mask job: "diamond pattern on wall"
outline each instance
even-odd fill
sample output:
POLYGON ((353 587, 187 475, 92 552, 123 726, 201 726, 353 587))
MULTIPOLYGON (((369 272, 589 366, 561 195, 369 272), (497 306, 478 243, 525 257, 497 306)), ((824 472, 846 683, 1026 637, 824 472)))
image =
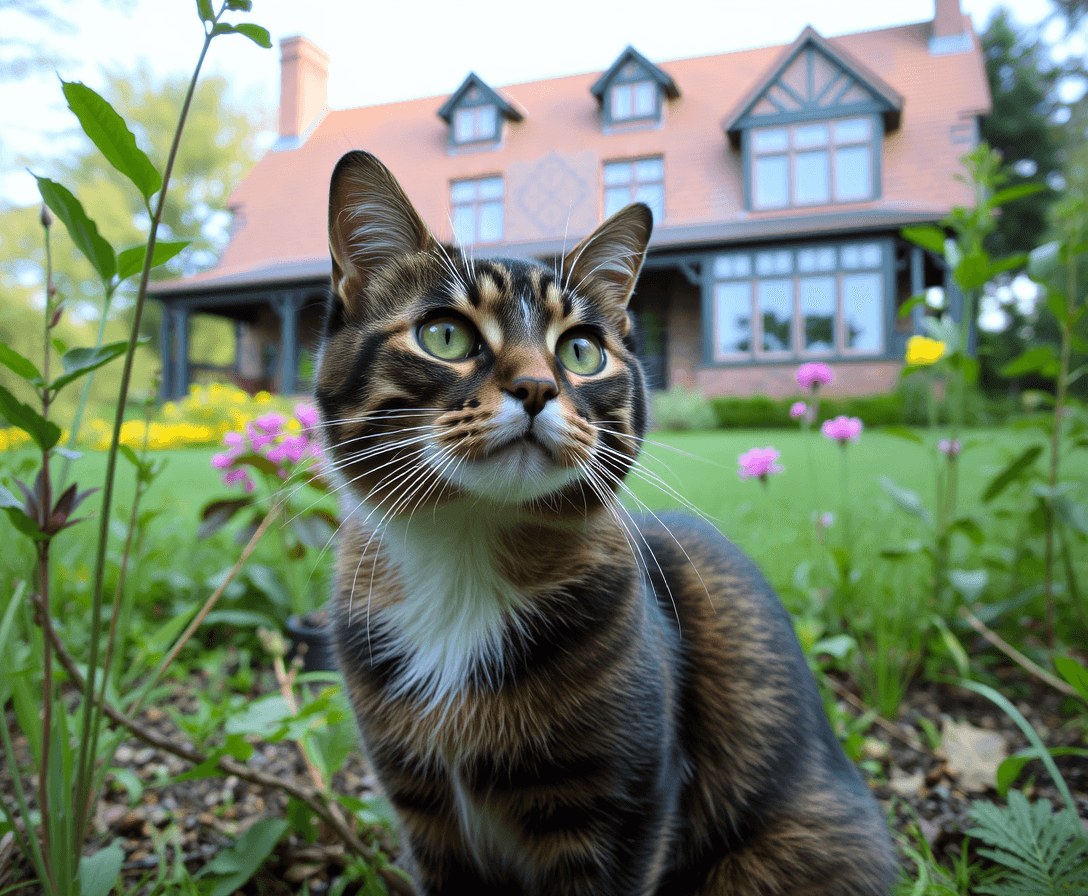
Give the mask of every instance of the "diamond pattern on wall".
POLYGON ((518 204, 530 222, 534 224, 541 236, 562 235, 568 222, 581 205, 590 200, 590 191, 585 181, 554 152, 543 158, 527 176, 516 197, 518 204))

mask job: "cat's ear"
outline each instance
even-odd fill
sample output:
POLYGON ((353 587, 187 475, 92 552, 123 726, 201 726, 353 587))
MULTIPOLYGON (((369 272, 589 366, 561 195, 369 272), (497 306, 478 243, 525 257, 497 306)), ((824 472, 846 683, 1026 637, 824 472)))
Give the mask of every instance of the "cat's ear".
POLYGON ((565 256, 562 266, 565 287, 576 290, 583 284, 593 283, 603 287, 604 292, 619 309, 625 309, 635 287, 645 256, 652 229, 652 214, 644 203, 635 203, 622 209, 607 220, 565 256))
POLYGON ((351 151, 340 159, 331 178, 329 205, 329 243, 332 262, 332 290, 349 311, 353 310, 375 275, 392 260, 429 249, 436 241, 392 174, 376 157, 364 151, 351 151))

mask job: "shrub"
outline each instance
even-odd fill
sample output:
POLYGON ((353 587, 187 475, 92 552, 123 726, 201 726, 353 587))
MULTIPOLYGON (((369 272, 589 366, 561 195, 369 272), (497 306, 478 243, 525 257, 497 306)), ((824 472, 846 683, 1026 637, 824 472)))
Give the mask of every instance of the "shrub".
POLYGON ((796 428, 797 424, 790 416, 788 409, 793 400, 776 400, 761 395, 743 398, 718 398, 712 400, 711 405, 717 420, 718 427, 726 429, 739 428, 747 429, 756 428, 796 428))
POLYGON ((710 430, 716 428, 718 422, 710 401, 698 392, 688 390, 681 386, 674 386, 666 391, 652 393, 652 421, 656 428, 668 430, 710 430))

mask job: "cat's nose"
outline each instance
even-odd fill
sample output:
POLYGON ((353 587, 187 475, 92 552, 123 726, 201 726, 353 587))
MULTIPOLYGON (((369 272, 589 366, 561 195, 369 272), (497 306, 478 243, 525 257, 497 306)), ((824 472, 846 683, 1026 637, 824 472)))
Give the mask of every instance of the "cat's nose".
POLYGON ((530 417, 534 417, 544 408, 547 403, 558 395, 558 389, 554 380, 547 378, 519 377, 512 382, 508 390, 513 397, 521 402, 530 417))

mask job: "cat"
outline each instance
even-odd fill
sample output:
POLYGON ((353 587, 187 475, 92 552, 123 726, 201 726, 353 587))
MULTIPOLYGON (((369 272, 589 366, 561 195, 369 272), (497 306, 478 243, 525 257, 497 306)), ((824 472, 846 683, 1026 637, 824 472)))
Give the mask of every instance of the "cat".
POLYGON ((409 871, 423 894, 886 894, 896 871, 883 813, 836 740, 787 614, 752 562, 709 524, 677 513, 633 517, 616 500, 623 478, 634 467, 647 424, 647 391, 634 347, 627 306, 645 256, 653 216, 641 203, 620 210, 552 266, 521 260, 472 259, 435 239, 390 172, 373 156, 356 150, 341 158, 332 176, 329 211, 332 288, 315 386, 326 444, 345 496, 330 617, 338 660, 370 762, 399 819, 409 871))

